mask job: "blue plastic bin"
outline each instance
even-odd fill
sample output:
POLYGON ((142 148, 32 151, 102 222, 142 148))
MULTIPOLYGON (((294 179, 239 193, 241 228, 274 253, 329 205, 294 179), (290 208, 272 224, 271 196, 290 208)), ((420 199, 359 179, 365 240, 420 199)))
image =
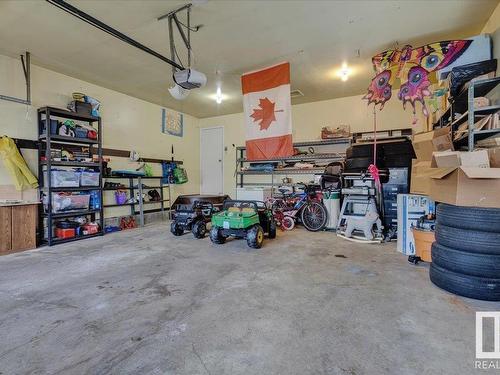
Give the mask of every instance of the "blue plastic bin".
MULTIPOLYGON (((59 122, 56 120, 50 120, 50 134, 55 135, 59 134, 58 133, 58 128, 59 122)), ((42 120, 42 134, 46 134, 46 120, 42 120)))

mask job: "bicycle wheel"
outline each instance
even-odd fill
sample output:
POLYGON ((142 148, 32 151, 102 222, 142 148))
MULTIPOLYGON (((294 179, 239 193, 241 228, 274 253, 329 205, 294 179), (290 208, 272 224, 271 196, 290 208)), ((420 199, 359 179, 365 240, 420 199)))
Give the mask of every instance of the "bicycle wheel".
POLYGON ((286 206, 285 202, 281 199, 277 199, 272 203, 271 208, 273 212, 276 211, 283 211, 286 207, 286 206))
POLYGON ((315 232, 321 230, 325 227, 327 220, 327 213, 325 208, 322 204, 315 202, 309 202, 304 205, 301 211, 301 219, 302 223, 307 230, 315 232))
POLYGON ((284 216, 282 221, 281 224, 282 229, 286 230, 288 231, 293 229, 295 225, 295 222, 293 218, 289 216, 284 216))

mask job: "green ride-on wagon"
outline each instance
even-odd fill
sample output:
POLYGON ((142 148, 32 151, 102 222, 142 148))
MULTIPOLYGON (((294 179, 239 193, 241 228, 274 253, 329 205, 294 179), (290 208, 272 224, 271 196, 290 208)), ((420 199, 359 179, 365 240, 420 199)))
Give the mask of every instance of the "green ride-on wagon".
POLYGON ((223 211, 212 216, 212 227, 210 231, 210 237, 212 242, 218 244, 223 244, 227 237, 231 236, 237 238, 245 238, 249 247, 256 248, 261 248, 265 234, 271 239, 276 237, 276 224, 271 210, 267 208, 264 202, 256 201, 229 200, 224 202, 223 211))

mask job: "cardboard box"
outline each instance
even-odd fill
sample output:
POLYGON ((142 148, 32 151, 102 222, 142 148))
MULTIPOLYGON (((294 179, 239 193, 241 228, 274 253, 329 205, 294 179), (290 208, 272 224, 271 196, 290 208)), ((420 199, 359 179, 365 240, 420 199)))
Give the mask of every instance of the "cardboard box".
POLYGON ((397 221, 398 225, 397 250, 406 255, 415 255, 415 241, 413 235, 412 228, 416 225, 419 218, 430 213, 435 213, 435 204, 429 197, 421 195, 407 194, 398 194, 397 201, 397 221))
POLYGON ((441 151, 454 150, 450 131, 449 127, 437 129, 429 132, 419 133, 414 135, 412 142, 418 161, 432 160, 432 153, 435 151, 441 151))
POLYGON ((477 108, 485 107, 490 105, 490 99, 485 97, 478 97, 474 98, 474 107, 477 108))
POLYGON ((438 168, 434 168, 430 176, 430 195, 433 200, 454 205, 466 206, 500 208, 500 168, 484 168, 460 166, 461 167, 438 168))
MULTIPOLYGON (((468 122, 464 122, 466 123, 461 124, 454 134, 454 141, 457 141, 464 138, 468 136, 469 130, 469 126, 468 122)), ((492 115, 489 115, 482 118, 474 124, 474 129, 477 130, 481 130, 484 128, 488 128, 488 126, 492 121, 492 115)))
POLYGON ((488 151, 486 150, 479 150, 471 152, 450 151, 438 152, 434 152, 431 164, 431 167, 438 168, 443 168, 464 166, 469 167, 489 168, 490 166, 488 151))
POLYGON ((489 158, 490 166, 492 168, 500 168, 500 147, 496 147, 487 150, 489 158))
POLYGON ((434 171, 434 168, 431 167, 431 161, 418 161, 417 159, 413 159, 412 162, 410 191, 414 195, 415 194, 430 195, 430 186, 431 182, 430 177, 434 171))

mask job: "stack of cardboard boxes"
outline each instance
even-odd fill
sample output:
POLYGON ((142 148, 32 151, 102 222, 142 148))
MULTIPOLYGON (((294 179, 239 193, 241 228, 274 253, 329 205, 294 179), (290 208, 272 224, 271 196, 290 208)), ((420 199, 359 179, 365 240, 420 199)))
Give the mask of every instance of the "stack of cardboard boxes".
POLYGON ((461 206, 468 206, 500 208, 500 148, 487 149, 470 152, 454 151, 449 128, 444 128, 414 135, 413 143, 417 159, 412 162, 411 187, 411 193, 430 196, 434 201, 461 206))
POLYGON ((416 134, 413 138, 413 145, 417 159, 413 160, 412 164, 410 194, 398 194, 398 250, 406 255, 415 255, 415 244, 411 228, 416 225, 418 218, 426 214, 435 212, 434 202, 446 203, 461 206, 500 208, 500 147, 480 150, 470 152, 454 151, 453 144, 449 128, 441 128, 433 131, 416 134))

